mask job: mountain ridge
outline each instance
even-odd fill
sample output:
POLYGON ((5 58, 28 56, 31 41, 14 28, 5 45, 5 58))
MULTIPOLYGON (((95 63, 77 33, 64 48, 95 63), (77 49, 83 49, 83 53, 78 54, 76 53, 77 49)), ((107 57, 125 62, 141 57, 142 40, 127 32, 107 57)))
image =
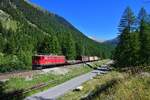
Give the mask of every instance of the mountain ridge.
POLYGON ((119 42, 119 38, 117 36, 116 38, 104 41, 103 43, 112 45, 116 46, 119 42))

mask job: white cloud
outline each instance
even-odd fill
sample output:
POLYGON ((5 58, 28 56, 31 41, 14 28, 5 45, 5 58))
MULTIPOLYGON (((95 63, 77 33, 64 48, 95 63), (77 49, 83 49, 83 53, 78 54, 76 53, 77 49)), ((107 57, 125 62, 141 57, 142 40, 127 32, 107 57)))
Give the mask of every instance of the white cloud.
POLYGON ((105 40, 94 38, 96 37, 88 36, 89 38, 98 42, 104 42, 105 40))

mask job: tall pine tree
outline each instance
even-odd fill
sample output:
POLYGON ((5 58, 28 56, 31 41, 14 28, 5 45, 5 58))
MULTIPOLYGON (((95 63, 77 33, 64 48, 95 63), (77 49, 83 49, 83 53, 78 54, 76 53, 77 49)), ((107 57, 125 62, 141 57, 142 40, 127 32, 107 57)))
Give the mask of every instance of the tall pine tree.
POLYGON ((119 28, 118 27, 119 31, 120 32, 121 32, 125 30, 127 27, 129 31, 133 31, 135 28, 134 24, 135 26, 135 18, 134 14, 131 9, 130 7, 127 7, 124 12, 120 21, 119 28))
MULTIPOLYGON (((143 50, 142 49, 145 44, 143 44, 142 40, 143 42, 143 34, 144 36, 143 31, 145 30, 145 26, 144 25, 146 22, 147 13, 145 9, 145 8, 142 7, 139 12, 138 17, 138 18, 137 22, 139 27, 138 26, 139 33, 140 47, 140 53, 139 51, 140 59, 140 64, 143 64, 144 62, 144 61, 143 57, 144 59, 143 55, 144 56, 143 52, 145 51, 143 50)), ((145 41, 145 40, 144 39, 144 41, 145 41)))
POLYGON ((46 37, 45 37, 43 41, 39 42, 37 46, 37 52, 41 54, 41 53, 44 54, 50 54, 51 53, 50 49, 51 45, 50 42, 51 44, 50 38, 52 38, 48 36, 46 37))
POLYGON ((57 54, 57 55, 61 53, 61 50, 59 42, 56 36, 54 34, 51 39, 50 37, 50 52, 53 54, 57 54))
POLYGON ((65 40, 63 44, 62 51, 63 53, 67 58, 68 59, 72 60, 76 58, 76 52, 75 41, 74 41, 72 36, 69 32, 66 37, 64 37, 65 40))
POLYGON ((135 26, 135 17, 130 7, 127 7, 124 12, 120 22, 119 29, 119 31, 120 33, 118 46, 116 48, 114 55, 114 59, 117 66, 125 67, 129 67, 133 66, 138 65, 138 57, 139 47, 138 34, 134 32, 135 26))
POLYGON ((148 16, 147 12, 144 7, 142 7, 138 15, 137 21, 138 19, 138 24, 140 25, 142 21, 147 22, 148 20, 148 16))
POLYGON ((140 41, 141 45, 140 48, 140 53, 141 63, 145 65, 150 65, 150 26, 147 22, 143 21, 141 22, 140 31, 140 41))

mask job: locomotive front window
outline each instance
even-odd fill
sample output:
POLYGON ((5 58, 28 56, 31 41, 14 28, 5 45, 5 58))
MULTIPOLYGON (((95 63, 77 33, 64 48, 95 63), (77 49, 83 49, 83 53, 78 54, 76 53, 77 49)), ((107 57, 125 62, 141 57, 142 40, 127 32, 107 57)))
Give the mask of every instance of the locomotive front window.
POLYGON ((36 60, 40 60, 40 57, 38 56, 34 56, 33 59, 36 60))

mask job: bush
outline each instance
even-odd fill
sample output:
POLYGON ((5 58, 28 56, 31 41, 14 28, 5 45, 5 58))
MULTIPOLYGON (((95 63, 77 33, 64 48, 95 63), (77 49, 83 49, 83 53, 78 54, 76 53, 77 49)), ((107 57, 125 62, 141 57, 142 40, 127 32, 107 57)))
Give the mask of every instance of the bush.
POLYGON ((23 64, 23 60, 22 62, 18 57, 19 56, 13 55, 7 55, 7 56, 4 54, 0 53, 0 72, 14 71, 17 70, 28 69, 24 66, 26 66, 24 62, 23 64))

